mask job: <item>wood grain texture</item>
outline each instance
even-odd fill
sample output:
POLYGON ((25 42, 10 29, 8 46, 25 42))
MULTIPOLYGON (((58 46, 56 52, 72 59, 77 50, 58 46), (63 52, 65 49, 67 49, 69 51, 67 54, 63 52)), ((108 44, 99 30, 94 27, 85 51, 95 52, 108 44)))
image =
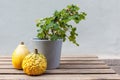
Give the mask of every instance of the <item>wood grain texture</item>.
MULTIPOLYGON (((71 57, 75 57, 84 58, 98 58, 98 56, 94 55, 72 55, 68 54, 70 55, 61 55, 61 58, 67 57, 67 58, 71 57)), ((2 58, 7 58, 8 59, 12 57, 10 56, 0 56, 0 60, 2 58)))
MULTIPOLYGON (((93 65, 103 65, 101 64, 105 65, 105 63, 103 61, 99 60, 94 60, 96 61, 90 60, 88 61, 84 60, 86 61, 80 60, 62 60, 61 59, 60 64, 69 64, 74 65, 78 64, 85 65, 90 65, 88 64, 93 65)), ((9 60, 10 61, 0 60, 0 64, 2 65, 6 64, 7 66, 7 64, 11 64, 13 63, 9 60)))
MULTIPOLYGON (((81 64, 80 65, 76 64, 78 65, 74 64, 75 65, 69 64, 60 64, 59 68, 57 69, 109 69, 110 67, 106 65, 101 65, 103 64, 99 65, 92 65, 94 64, 90 65, 92 64, 85 65, 81 64)), ((13 69, 13 65, 11 64, 9 65, 0 65, 1 70, 2 69, 7 69, 5 68, 9 69, 13 69)))
MULTIPOLYGON (((98 58, 96 57, 61 57, 61 60, 87 60, 85 61, 94 60, 98 60, 98 58)), ((3 57, 5 58, 1 57, 0 56, 0 61, 3 60, 11 60, 11 57, 3 57)))
POLYGON ((99 60, 97 56, 79 56, 75 57, 74 55, 74 57, 68 56, 70 57, 62 57, 61 59, 59 68, 51 70, 47 70, 44 74, 45 75, 35 76, 29 76, 27 75, 21 70, 14 69, 11 62, 11 57, 7 56, 0 56, 0 80, 10 80, 8 79, 17 80, 25 80, 23 79, 32 80, 40 80, 38 79, 45 80, 120 80, 120 76, 113 70, 101 60, 99 60))
MULTIPOLYGON (((115 74, 115 71, 111 69, 55 69, 51 70, 47 70, 46 73, 49 74, 47 73, 52 74, 109 74, 107 73, 111 74, 115 74)), ((6 73, 12 74, 16 74, 17 73, 21 74, 25 73, 21 70, 11 69, 0 69, 0 74, 8 74, 6 73)))
POLYGON ((12 80, 10 79, 15 80, 120 80, 120 76, 116 74, 112 75, 114 74, 107 74, 109 75, 104 74, 100 75, 102 74, 96 75, 97 74, 90 75, 86 75, 80 74, 82 75, 77 74, 73 75, 74 74, 64 75, 61 74, 59 75, 54 74, 54 75, 45 74, 45 75, 38 76, 34 76, 22 75, 0 75, 0 79, 4 79, 7 80, 5 79, 10 80, 8 79, 12 80))
POLYGON ((110 66, 120 66, 120 59, 104 59, 103 61, 106 63, 110 66))

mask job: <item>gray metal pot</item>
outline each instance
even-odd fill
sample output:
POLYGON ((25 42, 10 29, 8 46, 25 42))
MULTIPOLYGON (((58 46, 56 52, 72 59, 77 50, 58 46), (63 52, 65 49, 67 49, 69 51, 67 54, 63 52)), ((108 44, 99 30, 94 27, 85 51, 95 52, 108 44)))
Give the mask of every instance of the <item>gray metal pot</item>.
POLYGON ((38 49, 38 51, 42 53, 46 56, 47 60, 47 69, 54 69, 59 67, 61 53, 62 41, 62 39, 60 39, 55 41, 45 40, 41 40, 37 38, 33 38, 32 43, 33 41, 33 47, 34 49, 38 49))

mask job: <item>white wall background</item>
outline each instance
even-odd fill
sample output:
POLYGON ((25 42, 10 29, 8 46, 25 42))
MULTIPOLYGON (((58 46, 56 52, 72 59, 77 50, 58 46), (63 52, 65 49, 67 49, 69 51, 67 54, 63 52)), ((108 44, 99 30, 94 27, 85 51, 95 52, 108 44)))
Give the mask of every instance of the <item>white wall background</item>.
POLYGON ((32 37, 36 36, 36 31, 35 20, 40 18, 52 15, 53 11, 62 9, 63 8, 67 6, 65 5, 72 4, 78 4, 82 11, 85 11, 87 14, 86 20, 81 22, 77 25, 73 25, 77 27, 78 27, 78 32, 79 34, 78 39, 78 43, 80 43, 80 45, 81 46, 77 47, 69 42, 68 41, 63 44, 62 53, 63 54, 95 54, 101 56, 106 56, 104 55, 110 56, 114 55, 115 56, 119 56, 120 54, 120 0, 0 0, 0 55, 11 55, 13 51, 19 43, 19 42, 24 41, 25 43, 32 52, 32 45, 31 41, 32 37))

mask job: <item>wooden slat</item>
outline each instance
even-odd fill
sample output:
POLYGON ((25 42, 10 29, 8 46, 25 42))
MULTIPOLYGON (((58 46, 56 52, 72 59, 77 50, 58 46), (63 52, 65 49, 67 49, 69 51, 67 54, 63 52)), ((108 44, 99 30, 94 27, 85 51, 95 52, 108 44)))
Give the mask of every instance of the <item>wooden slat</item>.
POLYGON ((98 60, 98 58, 61 58, 61 60, 79 60, 83 61, 81 60, 87 61, 92 60, 90 61, 94 60, 98 60))
POLYGON ((120 75, 120 66, 110 66, 110 67, 120 75))
MULTIPOLYGON (((90 61, 86 61, 74 60, 76 61, 72 60, 74 61, 70 60, 71 61, 67 60, 63 60, 59 62, 61 63, 59 64, 106 64, 104 62, 100 60, 90 61)), ((0 61, 0 64, 11 64, 13 62, 9 61, 0 61)))
MULTIPOLYGON (((91 74, 89 73, 94 74, 105 74, 110 73, 108 74, 113 74, 116 72, 111 69, 54 69, 52 70, 47 70, 46 73, 53 74, 84 74, 82 73, 87 74, 91 74)), ((22 70, 10 69, 0 69, 0 74, 6 73, 7 75, 7 73, 11 74, 15 73, 13 74, 20 73, 18 74, 23 74, 23 71, 22 70)))
POLYGON ((76 73, 74 74, 78 73, 76 74, 80 73, 84 73, 87 74, 91 73, 95 74, 99 73, 100 74, 105 73, 103 74, 108 73, 110 74, 111 72, 111 74, 116 72, 111 69, 56 69, 54 70, 47 70, 46 73, 56 73, 54 74, 61 73, 68 73, 66 74, 71 73, 76 73))
MULTIPOLYGON (((87 65, 73 65, 65 64, 61 64, 59 67, 59 68, 64 69, 109 69, 110 67, 106 65, 92 65, 94 64, 90 65, 91 64, 87 65)), ((0 68, 3 69, 7 68, 8 69, 13 69, 13 66, 11 65, 0 65, 0 68)))
POLYGON ((6 56, 2 57, 0 55, 0 80, 3 79, 14 79, 18 80, 21 79, 25 79, 29 80, 32 79, 36 80, 37 79, 46 80, 50 79, 48 80, 120 80, 120 76, 116 74, 114 70, 110 69, 110 67, 106 65, 103 61, 98 59, 98 57, 94 56, 80 56, 72 57, 74 56, 65 57, 65 56, 61 58, 60 65, 58 69, 48 70, 47 70, 45 74, 40 76, 31 76, 25 75, 25 74, 22 70, 18 70, 14 69, 11 62, 11 58, 10 56, 6 56))
MULTIPOLYGON (((98 58, 98 56, 94 55, 72 55, 68 54, 70 55, 61 55, 61 57, 68 57, 66 58, 71 57, 73 58, 73 57, 86 58, 98 58)), ((8 55, 10 56, 0 56, 0 60, 2 58, 11 58, 12 55, 8 55)))
POLYGON ((120 59, 103 59, 104 62, 110 66, 120 66, 120 59))
POLYGON ((11 62, 13 60, 9 59, 0 59, 0 62, 6 62, 4 61, 8 62, 11 62))
POLYGON ((100 60, 91 60, 87 61, 77 60, 61 60, 60 63, 65 64, 105 64, 104 61, 100 60))
POLYGON ((58 68, 63 69, 109 69, 110 67, 106 65, 60 65, 60 67, 58 68))
POLYGON ((50 75, 46 74, 46 75, 37 76, 33 76, 21 75, 0 75, 0 79, 10 80, 8 79, 13 80, 120 80, 120 76, 116 74, 102 74, 96 75, 98 74, 86 75, 78 75, 80 74, 75 75, 71 74, 67 75, 59 75, 53 74, 55 75, 50 75))
POLYGON ((71 55, 73 54, 65 54, 63 55, 62 53, 61 57, 84 57, 82 58, 91 57, 97 57, 98 59, 98 56, 94 55, 89 54, 91 55, 89 55, 83 54, 85 55, 79 54, 78 55, 76 54, 71 55))
POLYGON ((13 63, 11 62, 0 62, 0 65, 11 65, 13 63))
POLYGON ((11 59, 11 56, 0 56, 0 59, 11 59))
MULTIPOLYGON (((62 60, 59 62, 64 63, 74 63, 72 64, 77 63, 106 63, 102 60, 87 60, 89 61, 83 60, 62 60)), ((0 62, 11 62, 13 60, 9 59, 1 59, 0 62)))
MULTIPOLYGON (((93 61, 94 60, 90 61, 86 61, 74 60, 76 61, 72 60, 62 60, 61 59, 60 64, 69 64, 74 65, 78 64, 83 65, 100 65, 105 64, 103 61, 99 60, 95 61, 97 60, 93 61)), ((9 64, 9 65, 13 63, 10 61, 0 61, 0 65, 2 65, 9 64)))
MULTIPOLYGON (((61 60, 88 60, 86 61, 91 60, 98 60, 98 58, 96 57, 90 57, 92 58, 88 57, 84 58, 78 57, 61 57, 61 60)), ((11 58, 10 57, 6 57, 2 58, 1 56, 0 61, 7 60, 11 60, 11 58)))

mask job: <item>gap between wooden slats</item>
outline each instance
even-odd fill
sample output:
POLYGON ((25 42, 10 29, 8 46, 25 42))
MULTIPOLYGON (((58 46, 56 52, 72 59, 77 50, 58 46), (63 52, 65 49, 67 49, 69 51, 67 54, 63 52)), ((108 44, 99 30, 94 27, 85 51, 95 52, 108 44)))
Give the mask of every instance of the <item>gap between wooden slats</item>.
MULTIPOLYGON (((73 65, 63 64, 62 66, 62 64, 58 67, 61 69, 109 69, 110 67, 106 65, 73 65)), ((0 68, 3 69, 14 69, 13 66, 14 65, 0 65, 0 68)))
MULTIPOLYGON (((53 74, 51 73, 57 74, 61 73, 62 74, 81 74, 79 73, 86 74, 91 74, 89 73, 93 74, 91 73, 96 74, 104 74, 104 73, 108 74, 106 73, 111 74, 115 74, 115 71, 111 69, 55 69, 51 70, 47 70, 46 73, 53 74)), ((23 71, 22 70, 10 69, 0 69, 0 74, 4 73, 8 74, 6 73, 13 74, 14 73, 15 74, 16 73, 23 74, 23 71)))
POLYGON ((98 74, 100 75, 95 74, 89 75, 78 75, 80 74, 76 75, 71 74, 67 75, 47 75, 35 76, 21 75, 0 75, 0 79, 14 79, 15 80, 15 79, 19 80, 20 78, 20 80, 24 79, 27 80, 25 79, 30 80, 32 79, 33 80, 39 79, 40 80, 40 79, 43 80, 49 80, 47 79, 52 80, 120 80, 120 76, 116 74, 100 74, 102 75, 98 74))

